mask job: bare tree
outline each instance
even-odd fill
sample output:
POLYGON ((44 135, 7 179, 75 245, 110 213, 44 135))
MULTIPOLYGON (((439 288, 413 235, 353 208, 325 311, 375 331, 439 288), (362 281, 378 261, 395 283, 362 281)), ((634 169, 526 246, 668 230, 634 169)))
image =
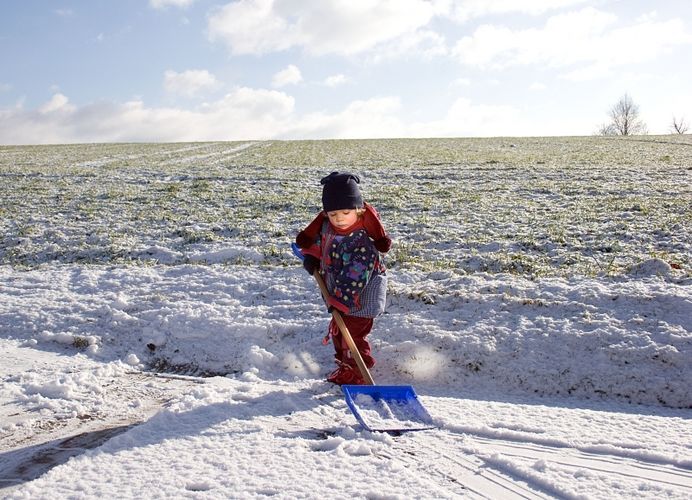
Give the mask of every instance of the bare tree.
POLYGON ((600 135, 621 135, 625 136, 630 135, 645 134, 649 131, 643 121, 639 117, 639 107, 627 93, 611 108, 609 114, 611 121, 607 124, 603 125, 599 130, 600 135))
POLYGON ((612 123, 604 123, 599 127, 597 132, 596 133, 597 135, 608 136, 612 136, 617 135, 616 129, 612 123))
POLYGON ((671 128, 676 133, 681 135, 687 133, 689 127, 684 117, 679 118, 679 119, 674 116, 671 128))

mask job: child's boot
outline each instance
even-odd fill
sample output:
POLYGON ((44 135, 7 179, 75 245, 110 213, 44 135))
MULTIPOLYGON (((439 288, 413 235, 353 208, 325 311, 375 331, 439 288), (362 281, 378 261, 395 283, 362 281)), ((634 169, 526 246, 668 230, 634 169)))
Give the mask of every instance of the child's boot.
POLYGON ((365 382, 357 368, 345 363, 341 363, 327 378, 328 381, 338 385, 343 385, 347 384, 356 385, 363 385, 365 382))

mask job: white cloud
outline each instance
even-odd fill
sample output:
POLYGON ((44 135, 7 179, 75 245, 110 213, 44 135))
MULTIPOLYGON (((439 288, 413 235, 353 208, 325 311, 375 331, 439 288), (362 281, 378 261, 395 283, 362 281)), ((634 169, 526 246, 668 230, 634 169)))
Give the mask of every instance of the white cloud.
POLYGON ((154 108, 147 107, 139 100, 123 103, 99 102, 79 107, 70 106, 65 96, 55 97, 46 105, 37 110, 27 110, 20 108, 0 110, 0 143, 9 144, 144 141, 159 142, 222 140, 268 139, 276 137, 293 126, 294 98, 278 91, 238 87, 218 101, 192 110, 166 107, 154 108))
POLYGON ((99 102, 79 107, 69 105, 66 96, 54 97, 48 104, 36 110, 26 110, 22 108, 0 109, 0 144, 68 143, 83 142, 125 142, 130 141, 165 142, 224 140, 255 140, 304 138, 357 138, 406 136, 406 129, 397 116, 402 106, 397 97, 385 97, 355 101, 336 113, 315 113, 299 116, 295 114, 295 103, 292 97, 280 91, 238 87, 219 100, 193 109, 165 107, 147 107, 140 99, 124 103, 99 102))
POLYGON ((588 81, 605 78, 613 75, 613 68, 611 65, 602 63, 595 63, 590 65, 579 67, 571 71, 568 71, 559 75, 559 78, 566 80, 578 82, 581 81, 588 81))
POLYGON ((279 87, 283 87, 289 85, 294 85, 302 81, 302 75, 298 67, 294 65, 290 65, 285 68, 274 75, 272 79, 272 86, 276 88, 279 87))
POLYGON ((448 18, 462 22, 472 18, 510 13, 541 14, 548 11, 584 3, 589 0, 526 0, 522 2, 511 0, 362 0, 355 2, 340 0, 321 0, 317 2, 304 2, 296 0, 237 0, 213 11, 208 20, 208 33, 211 40, 224 43, 233 54, 262 54, 300 48, 313 55, 335 54, 350 55, 374 52, 376 60, 414 54, 430 57, 448 54, 448 48, 443 36, 427 27, 435 17, 448 18))
POLYGON ((221 85, 214 75, 206 70, 189 70, 179 73, 172 70, 167 70, 164 74, 164 89, 168 92, 189 97, 193 97, 204 93, 205 92, 217 90, 221 85))
POLYGON ((657 11, 650 11, 639 16, 636 20, 637 23, 648 22, 653 21, 658 18, 658 14, 657 11))
POLYGON ((546 85, 540 82, 534 82, 529 86, 529 90, 536 91, 542 91, 546 89, 547 87, 546 85))
POLYGON ((69 103, 69 99, 64 95, 60 93, 55 93, 50 100, 39 108, 39 112, 43 114, 53 113, 58 111, 69 112, 73 111, 74 107, 69 103))
POLYGON ((459 22, 465 22, 472 19, 488 16, 512 13, 522 13, 532 15, 539 15, 551 10, 557 10, 568 7, 587 2, 589 0, 524 0, 520 1, 512 0, 466 0, 461 2, 451 2, 449 6, 449 14, 451 18, 459 22))
POLYGON ((405 36, 396 38, 392 40, 378 45, 372 53, 368 54, 367 61, 376 63, 385 60, 404 57, 415 54, 423 58, 430 59, 434 57, 447 55, 449 51, 444 37, 431 30, 420 29, 405 36))
POLYGON ((14 144, 141 141, 148 142, 171 142, 228 140, 313 139, 360 138, 493 136, 512 135, 540 135, 537 123, 522 124, 519 110, 511 106, 476 104, 465 98, 457 99, 440 119, 407 124, 402 117, 403 107, 399 97, 390 96, 354 101, 334 113, 323 112, 297 115, 293 97, 279 91, 238 87, 219 100, 191 109, 167 107, 147 107, 140 99, 124 103, 100 102, 78 107, 72 106, 64 95, 58 94, 47 104, 36 110, 16 108, 0 110, 0 144, 14 144))
POLYGON ((345 75, 341 74, 336 74, 328 77, 324 80, 324 85, 331 87, 335 87, 347 83, 348 79, 345 75))
POLYGON ((64 9, 60 8, 62 9, 57 9, 53 12, 57 15, 61 17, 71 17, 75 14, 74 13, 71 9, 64 9))
POLYGON ((356 54, 365 52, 378 45, 398 39, 404 42, 429 22, 439 10, 438 3, 424 0, 362 0, 355 2, 339 0, 322 0, 318 2, 303 2, 295 0, 239 0, 216 10, 209 16, 208 29, 210 40, 224 42, 233 54, 260 54, 299 47, 312 54, 356 54))
POLYGON ((465 77, 462 77, 458 78, 452 82, 452 86, 470 86, 472 83, 471 79, 465 77))
POLYGON ((482 67, 502 68, 521 65, 545 65, 557 68, 574 68, 564 76, 570 78, 584 78, 601 74, 609 68, 651 60, 674 47, 692 43, 692 36, 686 32, 682 20, 674 19, 663 22, 657 22, 649 18, 628 26, 616 27, 618 20, 615 15, 592 8, 586 8, 579 11, 553 16, 539 29, 513 30, 504 26, 482 25, 470 36, 462 38, 456 45, 454 53, 463 64, 482 67))
POLYGON ((169 7, 169 6, 182 8, 186 8, 192 5, 196 0, 149 0, 149 4, 152 8, 159 9, 163 9, 169 7))
POLYGON ((459 98, 450 107, 445 117, 439 120, 417 123, 410 126, 407 135, 413 137, 467 137, 490 136, 517 135, 520 115, 519 110, 511 106, 501 105, 478 105, 465 98, 459 98))
POLYGON ((436 137, 465 137, 515 135, 520 122, 520 111, 512 106, 475 104, 464 98, 457 99, 440 119, 414 123, 407 123, 401 118, 402 104, 399 98, 391 96, 351 102, 344 110, 334 114, 319 113, 307 115, 301 118, 289 138, 373 138, 436 137))
POLYGON ((397 116, 402 106, 398 97, 382 97, 351 102, 344 110, 334 114, 320 113, 312 113, 300 118, 292 129, 285 134, 287 138, 297 139, 301 138, 322 139, 332 139, 386 137, 401 137, 406 135, 405 128, 397 116))

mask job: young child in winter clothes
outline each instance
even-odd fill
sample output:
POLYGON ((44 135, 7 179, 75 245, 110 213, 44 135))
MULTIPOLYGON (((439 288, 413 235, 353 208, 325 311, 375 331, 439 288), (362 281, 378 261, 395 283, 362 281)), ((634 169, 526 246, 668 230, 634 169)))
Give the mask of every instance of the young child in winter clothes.
MULTIPOLYGON (((330 294, 326 305, 339 311, 367 367, 372 367, 375 363, 367 337, 373 326, 373 319, 384 311, 387 283, 386 270, 380 254, 388 252, 392 241, 386 234, 376 211, 372 206, 364 202, 359 187, 360 179, 357 175, 346 172, 333 172, 320 180, 323 186, 322 201, 324 210, 303 230, 297 235, 296 242, 305 256, 303 266, 310 275, 318 269, 330 294)), ((337 367, 326 380, 338 384, 363 384, 364 380, 334 319, 329 324, 325 344, 331 336, 334 347, 337 367)))

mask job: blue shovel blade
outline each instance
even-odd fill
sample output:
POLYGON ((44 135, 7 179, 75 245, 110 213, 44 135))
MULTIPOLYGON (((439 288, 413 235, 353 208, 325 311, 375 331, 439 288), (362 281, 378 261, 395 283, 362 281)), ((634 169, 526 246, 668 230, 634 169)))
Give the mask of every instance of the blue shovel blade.
POLYGON ((300 259, 301 261, 304 260, 304 256, 300 248, 296 243, 292 243, 291 246, 292 251, 294 255, 300 259))
POLYGON ((360 424, 369 431, 395 431, 402 432, 437 428, 430 415, 420 402, 412 386, 347 385, 343 385, 342 388, 347 404, 360 424))

